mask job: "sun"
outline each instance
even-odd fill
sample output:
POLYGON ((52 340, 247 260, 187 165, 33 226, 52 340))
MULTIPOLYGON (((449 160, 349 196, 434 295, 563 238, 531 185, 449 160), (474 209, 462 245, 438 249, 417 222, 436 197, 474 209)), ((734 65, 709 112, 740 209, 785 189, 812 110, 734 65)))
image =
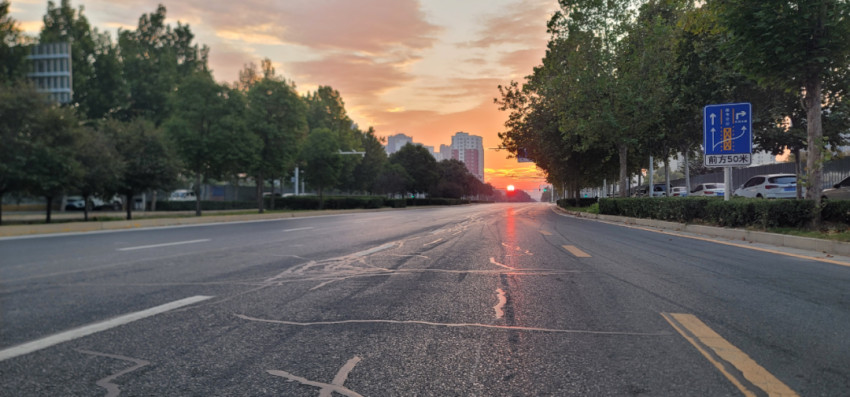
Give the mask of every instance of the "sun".
POLYGON ((507 187, 507 191, 512 192, 516 189, 515 188, 514 185, 508 185, 507 187))

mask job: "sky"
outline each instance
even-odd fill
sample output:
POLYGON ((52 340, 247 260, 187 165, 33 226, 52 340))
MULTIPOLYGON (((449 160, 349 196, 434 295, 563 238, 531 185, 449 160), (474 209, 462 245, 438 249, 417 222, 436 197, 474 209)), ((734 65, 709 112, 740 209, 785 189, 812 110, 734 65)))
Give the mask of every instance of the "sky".
MULTIPOLYGON (((531 163, 519 163, 504 151, 491 150, 501 145, 497 133, 503 131, 507 113, 499 111, 492 100, 499 95, 498 86, 524 80, 542 60, 547 43, 546 22, 558 8, 557 0, 446 0, 163 0, 169 25, 188 24, 195 35, 196 42, 210 47, 209 64, 219 82, 234 82, 245 65, 269 57, 279 74, 294 82, 302 94, 323 85, 332 87, 341 93, 350 117, 363 129, 373 126, 380 137, 404 133, 416 142, 435 147, 451 144, 451 136, 460 131, 482 136, 485 148, 485 180, 500 190, 512 184, 537 196, 545 182, 543 174, 531 163)), ((135 29, 141 15, 154 12, 160 2, 143 0, 71 0, 72 7, 84 6, 84 14, 92 26, 115 36, 118 29, 135 29)), ((27 33, 37 36, 47 7, 47 0, 11 0, 11 15, 27 33)))

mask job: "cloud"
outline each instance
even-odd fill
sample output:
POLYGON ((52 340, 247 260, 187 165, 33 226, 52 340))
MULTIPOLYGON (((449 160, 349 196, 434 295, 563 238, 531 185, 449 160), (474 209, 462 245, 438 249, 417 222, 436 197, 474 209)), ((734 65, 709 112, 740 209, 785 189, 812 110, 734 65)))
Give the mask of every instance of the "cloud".
POLYGON ((534 1, 519 1, 516 5, 505 8, 511 10, 486 19, 483 24, 483 29, 477 34, 478 39, 459 44, 463 47, 486 48, 497 45, 512 44, 526 45, 538 43, 542 40, 545 44, 546 36, 546 21, 557 8, 557 3, 552 0, 538 0, 534 1))
POLYGON ((541 47, 535 47, 502 53, 501 64, 510 68, 513 75, 531 75, 533 67, 542 64, 542 60, 546 52, 545 46, 541 47))
POLYGON ((310 61, 288 63, 296 81, 318 82, 322 85, 328 85, 339 91, 345 97, 354 97, 364 100, 373 100, 381 94, 391 89, 413 80, 413 76, 403 70, 405 61, 380 61, 372 57, 343 54, 333 54, 323 59, 310 61))

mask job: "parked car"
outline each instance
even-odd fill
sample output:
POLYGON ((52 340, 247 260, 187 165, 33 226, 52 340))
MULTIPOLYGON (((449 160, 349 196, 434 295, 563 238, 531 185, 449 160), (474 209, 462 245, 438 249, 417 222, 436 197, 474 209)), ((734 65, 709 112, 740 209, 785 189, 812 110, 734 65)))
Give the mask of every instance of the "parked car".
POLYGON ((850 176, 837 183, 830 188, 823 190, 822 195, 822 200, 826 200, 830 199, 837 200, 850 200, 850 176))
POLYGON ((196 196, 194 192, 190 190, 184 189, 180 189, 172 192, 169 197, 167 201, 196 201, 196 196))
MULTIPOLYGON (((653 186, 653 190, 652 197, 660 197, 667 196, 666 189, 666 184, 656 184, 653 186)), ((645 197, 649 196, 648 191, 648 186, 644 185, 636 188, 635 193, 632 195, 635 197, 645 197)))
POLYGON ((686 187, 682 186, 671 187, 671 196, 674 197, 684 197, 688 196, 688 192, 686 187))
MULTIPOLYGON (((91 204, 91 209, 96 210, 102 210, 106 209, 117 210, 122 210, 122 203, 121 197, 115 196, 107 202, 95 196, 91 196, 89 199, 91 204)), ((84 210, 85 204, 83 197, 78 195, 66 197, 65 210, 84 210)))
POLYGON ((759 175, 751 177, 750 179, 734 192, 734 196, 754 198, 796 198, 797 194, 797 177, 793 174, 769 174, 767 175, 759 175))
POLYGON ((690 193, 693 196, 720 197, 725 197, 725 183, 704 183, 696 186, 690 193))

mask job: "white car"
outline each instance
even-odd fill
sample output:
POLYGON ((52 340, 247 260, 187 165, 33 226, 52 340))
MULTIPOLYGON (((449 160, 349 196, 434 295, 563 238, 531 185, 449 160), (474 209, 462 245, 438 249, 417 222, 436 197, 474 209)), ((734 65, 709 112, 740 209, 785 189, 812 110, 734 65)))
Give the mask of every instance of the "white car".
POLYGON ((837 183, 830 188, 823 190, 822 195, 822 200, 850 200, 850 176, 837 183))
POLYGON ((707 197, 725 197, 725 183, 704 183, 698 185, 690 192, 691 196, 695 196, 700 197, 704 196, 707 197))
POLYGON ((683 186, 678 186, 676 187, 672 187, 671 190, 671 196, 676 197, 684 197, 688 196, 687 188, 683 186))
POLYGON ((179 189, 181 190, 176 190, 169 195, 168 201, 195 201, 196 199, 195 193, 193 191, 184 189, 179 189))
POLYGON ((766 198, 770 199, 781 198, 788 198, 793 199, 797 197, 797 178, 795 174, 769 174, 767 175, 759 175, 751 177, 750 179, 734 192, 734 196, 753 198, 766 198))

